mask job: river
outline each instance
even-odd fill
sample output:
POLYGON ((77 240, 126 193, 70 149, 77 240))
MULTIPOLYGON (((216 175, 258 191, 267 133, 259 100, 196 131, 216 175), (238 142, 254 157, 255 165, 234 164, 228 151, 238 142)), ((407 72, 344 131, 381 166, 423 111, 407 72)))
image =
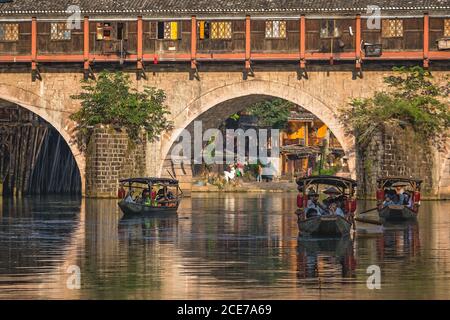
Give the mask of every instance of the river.
MULTIPOLYGON (((191 198, 184 199, 177 218, 156 219, 146 218, 125 219, 113 200, 96 200, 67 197, 33 197, 21 199, 0 199, 0 299, 290 299, 450 299, 450 202, 424 202, 418 223, 386 226, 383 232, 357 232, 351 240, 331 241, 299 241, 295 212, 295 194, 196 194, 191 198), (380 271, 381 289, 370 290, 367 285, 369 266, 378 266, 380 271)), ((360 203, 361 207, 370 208, 370 204, 360 203)))

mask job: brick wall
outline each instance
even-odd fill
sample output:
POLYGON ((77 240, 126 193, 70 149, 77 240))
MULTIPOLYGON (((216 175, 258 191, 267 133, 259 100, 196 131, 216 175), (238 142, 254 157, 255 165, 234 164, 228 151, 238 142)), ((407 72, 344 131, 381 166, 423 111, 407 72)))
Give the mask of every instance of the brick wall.
POLYGON ((109 128, 96 128, 93 133, 86 153, 86 196, 94 198, 116 198, 119 185, 118 181, 125 178, 145 176, 145 158, 146 142, 138 143, 131 143, 126 132, 119 131, 109 128))
POLYGON ((435 188, 433 177, 434 173, 434 160, 432 147, 415 134, 412 129, 408 128, 404 129, 398 128, 385 128, 384 130, 377 132, 366 147, 357 146, 357 168, 360 197, 375 198, 376 186, 376 181, 378 177, 389 176, 403 176, 424 179, 423 189, 424 195, 432 196, 432 193, 435 188))

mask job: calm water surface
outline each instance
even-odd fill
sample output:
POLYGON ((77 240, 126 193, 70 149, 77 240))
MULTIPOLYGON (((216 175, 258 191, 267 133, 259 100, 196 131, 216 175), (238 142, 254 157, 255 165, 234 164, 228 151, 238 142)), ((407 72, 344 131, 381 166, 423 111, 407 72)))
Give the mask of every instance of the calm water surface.
MULTIPOLYGON (((383 233, 357 232, 351 241, 299 241, 295 212, 295 195, 229 194, 225 195, 196 195, 191 199, 184 199, 178 218, 155 219, 145 218, 125 219, 119 211, 114 200, 86 200, 60 197, 46 198, 26 198, 22 200, 0 199, 0 299, 216 299, 450 299, 450 202, 424 202, 418 224, 388 225, 383 233), (372 265, 380 266, 382 274, 382 290, 367 290, 367 268, 372 265), (81 269, 81 290, 71 290, 67 288, 70 266, 76 265, 81 269)), ((371 204, 360 204, 369 208, 371 204)))

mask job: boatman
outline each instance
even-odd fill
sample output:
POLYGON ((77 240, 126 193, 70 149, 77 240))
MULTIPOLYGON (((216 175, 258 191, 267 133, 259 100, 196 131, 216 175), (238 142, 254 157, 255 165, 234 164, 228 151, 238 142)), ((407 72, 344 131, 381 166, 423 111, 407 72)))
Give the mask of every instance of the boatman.
POLYGON ((393 184, 392 185, 393 188, 394 186, 396 194, 397 195, 395 204, 398 205, 404 205, 405 203, 405 192, 404 187, 406 187, 408 185, 402 182, 397 182, 393 184))

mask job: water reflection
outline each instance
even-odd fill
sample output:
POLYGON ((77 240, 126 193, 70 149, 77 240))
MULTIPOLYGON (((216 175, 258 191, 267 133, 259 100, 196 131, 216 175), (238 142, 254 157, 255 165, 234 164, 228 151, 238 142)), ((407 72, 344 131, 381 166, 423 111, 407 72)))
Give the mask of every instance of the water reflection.
POLYGON ((341 239, 324 239, 318 240, 304 239, 300 239, 298 245, 298 276, 300 279, 323 278, 351 278, 355 277, 356 261, 354 255, 353 240, 348 237, 341 239))
POLYGON ((449 215, 450 203, 426 202, 418 223, 387 225, 383 234, 356 234, 352 239, 330 240, 299 240, 295 212, 295 195, 267 194, 228 194, 223 196, 213 195, 199 195, 183 201, 178 217, 163 218, 124 217, 113 200, 86 200, 66 198, 26 198, 20 201, 3 199, 0 208, 0 298, 23 298, 148 299, 223 299, 294 299, 337 298, 342 299, 449 298, 450 272, 450 219, 449 215), (367 269, 371 265, 379 265, 382 271, 382 290, 374 291, 366 289, 367 269), (66 289, 67 269, 71 264, 80 266, 82 273, 81 290, 66 289))

